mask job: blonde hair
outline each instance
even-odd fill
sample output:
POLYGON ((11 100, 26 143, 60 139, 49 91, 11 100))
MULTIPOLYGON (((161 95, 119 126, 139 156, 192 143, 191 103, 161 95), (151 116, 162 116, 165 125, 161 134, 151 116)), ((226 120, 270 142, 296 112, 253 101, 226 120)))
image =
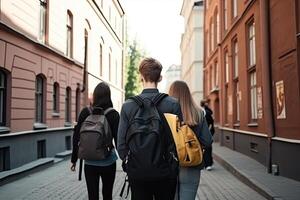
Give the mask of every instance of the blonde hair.
POLYGON ((202 120, 202 115, 200 115, 201 111, 200 107, 196 105, 191 95, 188 85, 183 81, 176 81, 171 84, 169 91, 169 95, 174 97, 177 98, 181 107, 183 118, 184 123, 190 126, 193 126, 199 124, 202 120))

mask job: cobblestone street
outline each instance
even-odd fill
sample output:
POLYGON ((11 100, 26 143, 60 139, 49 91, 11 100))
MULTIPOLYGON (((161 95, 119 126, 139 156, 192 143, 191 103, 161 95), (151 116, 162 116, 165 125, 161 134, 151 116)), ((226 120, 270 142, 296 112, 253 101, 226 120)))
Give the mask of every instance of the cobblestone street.
MULTIPOLYGON (((87 199, 87 194, 84 177, 82 181, 78 181, 78 172, 74 173, 69 170, 69 160, 57 164, 47 169, 30 175, 14 182, 1 186, 0 191, 0 199, 7 200, 39 200, 43 199, 60 200, 68 200, 87 199)), ((200 187, 198 191, 197 199, 206 200, 224 200, 228 199, 233 200, 259 200, 264 198, 244 184, 242 183, 217 163, 216 162, 214 170, 210 172, 204 171, 202 174, 200 187)), ((119 167, 118 170, 114 190, 113 199, 117 200, 121 199, 119 196, 124 179, 124 174, 119 167)))

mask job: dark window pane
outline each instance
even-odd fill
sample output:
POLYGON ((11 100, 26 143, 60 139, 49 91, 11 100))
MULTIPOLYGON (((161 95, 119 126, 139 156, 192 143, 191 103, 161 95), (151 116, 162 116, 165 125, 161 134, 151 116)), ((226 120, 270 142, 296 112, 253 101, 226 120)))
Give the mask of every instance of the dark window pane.
POLYGON ((39 140, 41 141, 37 141, 37 156, 38 160, 40 158, 45 158, 46 156, 46 140, 39 140))

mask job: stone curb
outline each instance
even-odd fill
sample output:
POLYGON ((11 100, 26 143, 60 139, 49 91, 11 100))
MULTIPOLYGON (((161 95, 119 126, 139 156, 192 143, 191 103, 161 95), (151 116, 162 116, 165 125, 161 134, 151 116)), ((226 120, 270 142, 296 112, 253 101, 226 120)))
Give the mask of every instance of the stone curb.
POLYGON ((278 198, 277 195, 271 193, 273 192, 270 191, 266 191, 266 189, 261 186, 260 185, 260 184, 255 182, 255 180, 253 180, 242 172, 240 171, 231 164, 225 160, 215 153, 213 153, 213 158, 219 163, 227 170, 240 180, 240 181, 244 183, 257 192, 264 197, 269 200, 278 200, 282 198, 278 198))

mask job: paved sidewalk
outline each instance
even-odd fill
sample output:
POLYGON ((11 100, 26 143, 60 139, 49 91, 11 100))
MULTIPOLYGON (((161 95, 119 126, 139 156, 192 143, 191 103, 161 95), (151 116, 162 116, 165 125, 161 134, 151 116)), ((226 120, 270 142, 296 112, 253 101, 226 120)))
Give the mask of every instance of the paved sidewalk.
POLYGON ((249 157, 225 147, 221 146, 218 142, 213 145, 213 150, 214 158, 220 163, 228 170, 232 173, 242 181, 268 199, 273 199, 296 200, 300 200, 300 182, 287 178, 280 176, 275 176, 266 172, 266 167, 254 160, 249 157))
MULTIPOLYGON (((70 161, 66 160, 56 164, 42 171, 37 172, 23 178, 0 187, 0 199, 7 200, 82 200, 87 199, 87 194, 84 177, 82 181, 78 181, 78 172, 74 173, 69 170, 70 165, 70 161)), ((200 185, 196 199, 207 200, 264 200, 265 198, 260 195, 249 187, 241 182, 221 166, 217 163, 216 163, 213 170, 209 172, 204 170, 202 172, 200 185)), ((119 196, 124 179, 125 174, 121 170, 118 164, 117 175, 114 188, 113 197, 114 200, 121 200, 119 196)))

